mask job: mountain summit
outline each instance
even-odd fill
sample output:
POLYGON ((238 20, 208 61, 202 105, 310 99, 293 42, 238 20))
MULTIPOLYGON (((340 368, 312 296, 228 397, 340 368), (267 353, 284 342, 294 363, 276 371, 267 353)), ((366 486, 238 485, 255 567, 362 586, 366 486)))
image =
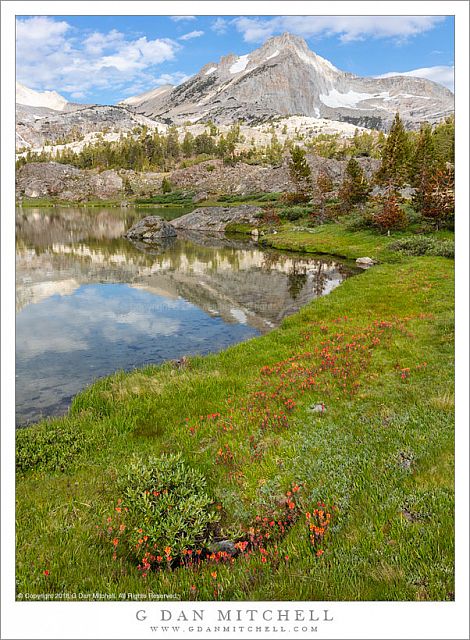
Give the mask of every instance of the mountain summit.
POLYGON ((50 91, 38 92, 29 88, 17 81, 16 84, 16 103, 26 106, 47 108, 58 111, 62 111, 69 102, 62 96, 54 91, 50 91))
POLYGON ((169 86, 127 99, 122 103, 139 113, 171 123, 180 124, 186 121, 196 122, 210 119, 222 124, 243 120, 249 123, 256 123, 278 116, 301 115, 349 122, 353 125, 387 129, 398 110, 408 126, 415 126, 422 120, 437 121, 453 112, 453 95, 448 89, 431 81, 414 77, 364 78, 339 70, 328 61, 310 50, 304 39, 288 33, 268 39, 260 48, 241 56, 228 54, 217 62, 209 62, 195 75, 179 86, 169 86))

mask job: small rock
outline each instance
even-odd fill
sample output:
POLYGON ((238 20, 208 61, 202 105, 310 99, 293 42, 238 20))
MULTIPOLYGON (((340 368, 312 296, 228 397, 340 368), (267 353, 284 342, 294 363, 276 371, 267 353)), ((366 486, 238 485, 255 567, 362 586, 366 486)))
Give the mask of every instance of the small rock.
POLYGON ((326 408, 324 404, 322 403, 317 403, 319 404, 312 405, 310 408, 311 411, 314 412, 322 413, 326 412, 326 408))
POLYGON ((413 460, 411 455, 401 452, 399 458, 399 465, 402 469, 407 470, 411 468, 413 460))
POLYGON ((199 192, 201 193, 197 193, 192 199, 192 202, 196 204, 197 203, 202 202, 208 199, 209 196, 207 192, 199 192))
POLYGON ((366 267, 373 266, 375 263, 375 261, 369 257, 361 257, 356 259, 356 264, 360 265, 361 266, 368 266, 366 267))
POLYGON ((223 540, 219 541, 213 543, 210 548, 211 552, 215 553, 220 552, 228 553, 230 555, 234 555, 238 552, 232 540, 223 540))
POLYGON ((251 235, 253 239, 257 240, 259 236, 259 232, 256 228, 251 231, 251 235))

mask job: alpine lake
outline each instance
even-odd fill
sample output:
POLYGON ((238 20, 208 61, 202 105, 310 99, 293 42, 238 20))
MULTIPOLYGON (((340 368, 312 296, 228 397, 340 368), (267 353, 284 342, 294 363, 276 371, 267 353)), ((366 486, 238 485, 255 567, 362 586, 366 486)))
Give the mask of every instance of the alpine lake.
POLYGON ((188 231, 162 244, 133 243, 122 236, 130 226, 147 215, 158 215, 169 220, 189 212, 196 207, 137 208, 56 206, 49 208, 18 207, 16 211, 16 421, 18 427, 66 412, 74 395, 98 378, 114 373, 193 355, 219 351, 231 345, 268 332, 314 298, 328 294, 347 278, 362 270, 333 258, 291 254, 265 249, 255 241, 238 236, 210 236, 188 231))

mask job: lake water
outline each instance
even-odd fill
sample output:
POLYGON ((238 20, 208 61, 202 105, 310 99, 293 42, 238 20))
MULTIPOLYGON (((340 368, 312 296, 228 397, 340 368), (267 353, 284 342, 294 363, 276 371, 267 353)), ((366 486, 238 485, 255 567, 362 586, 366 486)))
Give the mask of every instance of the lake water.
POLYGON ((192 354, 205 354, 267 332, 312 299, 328 293, 357 270, 332 260, 289 255, 262 249, 252 242, 221 237, 214 238, 188 233, 163 245, 143 246, 124 239, 122 235, 134 222, 146 215, 161 215, 170 220, 188 209, 56 208, 50 209, 18 208, 16 214, 16 425, 24 425, 47 416, 64 414, 73 396, 98 377, 192 354))

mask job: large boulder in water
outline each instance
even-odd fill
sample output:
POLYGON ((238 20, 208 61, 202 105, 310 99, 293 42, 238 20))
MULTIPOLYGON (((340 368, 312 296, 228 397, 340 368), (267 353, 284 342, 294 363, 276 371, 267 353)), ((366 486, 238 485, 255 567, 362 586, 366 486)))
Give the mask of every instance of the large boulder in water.
POLYGON ((158 216, 147 216, 135 224, 124 234, 126 238, 141 240, 145 242, 157 242, 163 239, 176 236, 176 232, 173 226, 163 219, 158 216))
POLYGON ((241 205, 232 207, 200 207, 191 212, 172 221, 172 225, 177 229, 183 229, 201 231, 224 232, 227 225, 234 223, 245 224, 255 226, 260 225, 260 216, 263 211, 260 207, 249 205, 241 205))

